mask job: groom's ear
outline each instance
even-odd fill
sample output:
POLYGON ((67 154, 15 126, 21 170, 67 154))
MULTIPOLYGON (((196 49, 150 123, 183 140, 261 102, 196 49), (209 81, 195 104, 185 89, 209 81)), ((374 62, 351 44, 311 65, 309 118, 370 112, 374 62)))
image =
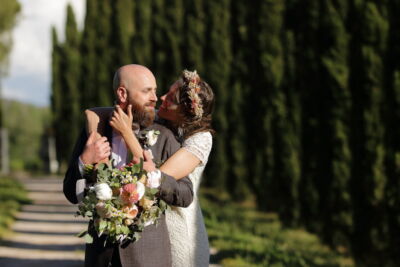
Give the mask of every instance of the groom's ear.
POLYGON ((125 88, 121 86, 117 88, 116 94, 117 96, 117 100, 119 104, 123 104, 127 103, 128 96, 126 88, 125 88))

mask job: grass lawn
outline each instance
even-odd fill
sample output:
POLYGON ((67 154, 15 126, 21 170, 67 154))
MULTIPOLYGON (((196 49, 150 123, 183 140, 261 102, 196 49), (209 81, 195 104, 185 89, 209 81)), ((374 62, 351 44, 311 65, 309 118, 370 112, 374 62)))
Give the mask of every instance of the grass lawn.
POLYGON ((255 210, 252 203, 237 204, 229 200, 227 196, 221 196, 218 192, 208 189, 203 189, 201 193, 200 199, 211 246, 217 249, 218 253, 212 257, 213 262, 217 262, 223 266, 232 267, 254 267, 258 266, 281 267, 312 267, 316 266, 331 267, 354 267, 354 264, 350 257, 331 250, 327 246, 323 245, 317 236, 309 233, 301 229, 283 229, 276 214, 259 212, 255 210))

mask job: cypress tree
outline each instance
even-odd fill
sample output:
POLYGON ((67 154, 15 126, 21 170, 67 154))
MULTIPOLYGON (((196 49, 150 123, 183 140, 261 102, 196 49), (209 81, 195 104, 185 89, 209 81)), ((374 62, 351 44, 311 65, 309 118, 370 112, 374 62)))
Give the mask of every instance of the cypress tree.
MULTIPOLYGON (((63 102, 62 95, 61 74, 60 69, 61 65, 60 60, 61 60, 60 45, 58 41, 57 33, 55 27, 52 27, 52 64, 51 97, 51 103, 52 119, 51 126, 53 130, 53 134, 55 135, 56 143, 56 150, 61 152, 64 148, 64 143, 62 139, 62 128, 60 127, 63 122, 61 110, 63 102)), ((59 161, 62 159, 60 154, 58 152, 57 156, 59 161)))
POLYGON ((168 56, 168 60, 166 61, 163 69, 164 75, 164 79, 161 85, 163 89, 168 90, 170 85, 178 78, 182 70, 182 66, 181 51, 183 46, 182 42, 183 30, 183 4, 182 0, 173 0, 168 3, 165 7, 165 34, 164 47, 165 51, 168 56))
POLYGON ((231 30, 232 34, 232 54, 235 55, 235 59, 232 63, 231 78, 231 90, 229 94, 228 101, 227 113, 229 117, 229 129, 228 133, 229 137, 227 140, 228 150, 232 152, 228 156, 229 164, 227 186, 228 191, 234 199, 241 200, 248 195, 249 191, 246 179, 248 175, 246 157, 247 153, 252 154, 247 151, 246 118, 246 113, 248 95, 250 90, 249 79, 249 57, 251 53, 249 33, 249 13, 246 1, 239 0, 231 2, 232 8, 231 30))
POLYGON ((150 67, 153 60, 151 32, 152 26, 152 18, 153 20, 152 11, 152 1, 137 1, 135 4, 135 12, 134 16, 136 28, 135 33, 132 38, 131 47, 133 62, 139 64, 150 67))
POLYGON ((283 59, 283 51, 281 43, 281 37, 284 5, 283 1, 267 1, 258 1, 257 27, 256 50, 259 55, 259 59, 257 71, 257 84, 252 85, 256 88, 257 99, 253 99, 253 104, 258 108, 254 112, 254 124, 257 130, 254 138, 256 142, 254 145, 260 147, 256 151, 256 158, 262 163, 257 166, 258 173, 254 177, 257 189, 257 195, 259 206, 265 210, 278 210, 278 199, 280 191, 276 168, 280 159, 277 158, 281 139, 282 129, 275 129, 285 115, 285 110, 281 92, 284 68, 283 59))
POLYGON ((62 74, 62 100, 61 111, 62 117, 60 123, 61 123, 62 137, 61 142, 65 142, 64 149, 61 149, 62 157, 65 161, 69 159, 75 140, 77 139, 80 128, 80 124, 79 123, 81 119, 79 89, 80 67, 79 40, 80 36, 78 31, 74 13, 72 8, 69 4, 67 7, 67 15, 65 33, 65 42, 62 49, 61 69, 63 70, 62 74))
POLYGON ((96 89, 97 87, 95 105, 102 106, 109 106, 114 98, 112 87, 112 82, 114 73, 116 70, 113 64, 113 58, 116 54, 114 47, 110 45, 111 41, 110 42, 112 28, 110 23, 112 10, 111 6, 112 0, 103 0, 97 2, 97 21, 95 26, 97 41, 96 49, 97 63, 97 70, 96 89))
POLYGON ((132 63, 131 61, 130 44, 135 28, 134 21, 134 1, 130 0, 115 0, 111 2, 111 7, 112 11, 111 16, 111 27, 112 29, 110 33, 110 45, 113 49, 114 53, 112 60, 112 69, 116 70, 120 66, 132 63))
POLYGON ((205 36, 205 31, 206 21, 204 10, 204 4, 202 0, 187 0, 183 2, 185 3, 184 29, 182 45, 183 57, 183 62, 184 68, 191 69, 196 69, 201 76, 204 71, 203 49, 206 43, 205 36))
POLYGON ((386 183, 386 179, 384 171, 384 162, 385 152, 383 144, 383 138, 384 130, 381 113, 383 90, 383 60, 386 48, 386 41, 388 30, 388 24, 385 18, 386 10, 383 1, 352 1, 352 17, 358 19, 358 24, 353 25, 352 34, 351 68, 350 77, 353 98, 352 107, 352 156, 353 160, 352 177, 352 200, 354 204, 353 221, 353 238, 352 249, 359 266, 381 266, 386 260, 383 252, 385 248, 385 228, 383 224, 385 220, 384 206, 384 190, 386 183))
POLYGON ((397 15, 400 10, 400 5, 399 1, 389 1, 388 10, 390 26, 389 29, 389 46, 386 55, 386 75, 387 87, 385 97, 386 109, 385 109, 386 133, 385 137, 386 143, 385 147, 387 152, 386 157, 386 164, 387 184, 385 190, 387 209, 388 221, 387 225, 388 229, 388 257, 393 266, 400 261, 400 256, 398 252, 400 248, 400 180, 398 179, 400 175, 400 129, 399 125, 400 115, 400 64, 397 62, 400 55, 400 33, 398 30, 400 26, 400 17, 397 15))
POLYGON ((349 70, 347 65, 348 59, 348 36, 345 26, 348 9, 348 1, 324 1, 321 6, 320 39, 321 49, 320 53, 321 69, 320 67, 321 80, 320 90, 324 92, 322 101, 327 109, 326 114, 327 118, 322 122, 324 126, 321 132, 324 139, 325 147, 324 154, 321 158, 325 170, 324 181, 319 189, 321 197, 320 200, 320 210, 323 222, 322 236, 324 237, 325 241, 332 245, 348 245, 348 241, 352 224, 351 211, 351 202, 349 185, 351 172, 351 156, 349 144, 349 128, 350 122, 347 117, 350 112, 351 95, 348 83, 349 70))
POLYGON ((296 89, 295 64, 295 44, 293 31, 289 28, 293 27, 289 19, 291 10, 285 3, 284 20, 284 28, 281 33, 284 65, 284 73, 282 83, 282 89, 277 92, 275 127, 276 144, 275 149, 276 164, 275 169, 275 179, 280 195, 278 199, 279 214, 282 221, 286 226, 294 226, 298 224, 300 214, 299 195, 298 189, 301 172, 300 157, 300 118, 301 110, 299 100, 299 93, 296 89))
POLYGON ((2 7, 0 10, 0 38, 1 36, 0 43, 0 79, 7 73, 8 61, 8 57, 11 50, 12 45, 11 30, 14 26, 16 21, 17 16, 21 9, 21 6, 17 0, 6 0, 2 2, 2 7))
POLYGON ((324 183, 319 175, 322 171, 320 165, 320 150, 324 149, 320 138, 321 136, 320 131, 321 113, 324 109, 324 104, 319 102, 321 89, 320 88, 318 59, 319 55, 318 39, 319 17, 319 2, 310 0, 304 1, 294 1, 290 4, 295 12, 292 13, 293 19, 293 32, 295 33, 296 53, 296 82, 298 89, 301 93, 300 100, 302 109, 301 112, 301 151, 302 155, 301 164, 301 176, 299 184, 300 216, 301 221, 309 230, 320 232, 319 204, 318 206, 320 196, 318 190, 319 184, 324 183))
MULTIPOLYGON (((7 75, 8 61, 8 57, 10 53, 12 45, 11 29, 14 27, 16 21, 17 15, 20 11, 21 7, 18 1, 14 0, 7 0, 2 2, 2 6, 0 9, 0 90, 1 88, 2 78, 7 75)), ((4 128, 4 116, 3 112, 2 101, 0 101, 0 128, 4 128)), ((0 92, 0 98, 1 96, 2 92, 0 92)))
POLYGON ((164 1, 160 0, 153 0, 152 3, 152 20, 153 18, 151 34, 152 40, 151 44, 152 50, 152 62, 150 68, 153 72, 157 80, 158 92, 162 95, 169 89, 166 83, 165 66, 167 66, 168 60, 168 56, 166 52, 166 45, 165 40, 167 39, 166 34, 166 23, 167 25, 165 10, 165 5, 164 1))
POLYGON ((82 109, 91 107, 96 106, 97 102, 98 87, 97 86, 97 72, 98 64, 101 64, 97 57, 96 50, 97 41, 96 31, 98 15, 97 10, 97 0, 86 0, 86 14, 80 53, 82 60, 81 67, 82 65, 81 82, 81 105, 82 109))
POLYGON ((205 57, 205 71, 203 76, 213 89, 216 97, 215 108, 213 119, 213 126, 217 133, 214 139, 214 143, 208 168, 206 169, 208 180, 206 179, 208 183, 218 188, 225 188, 226 184, 228 163, 227 158, 227 146, 226 141, 229 137, 228 128, 228 120, 226 111, 228 96, 232 91, 229 89, 230 67, 232 60, 230 34, 229 30, 230 16, 229 12, 230 0, 222 0, 220 1, 210 1, 206 3, 206 13, 210 15, 206 31, 206 37, 207 43, 205 57))

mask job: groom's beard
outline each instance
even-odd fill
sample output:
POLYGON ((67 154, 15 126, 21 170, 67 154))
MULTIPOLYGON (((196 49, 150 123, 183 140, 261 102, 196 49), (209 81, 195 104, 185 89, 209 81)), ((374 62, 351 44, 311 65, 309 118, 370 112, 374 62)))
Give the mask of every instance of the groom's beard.
POLYGON ((132 108, 132 110, 133 122, 138 124, 142 127, 146 127, 150 126, 153 122, 155 117, 155 112, 154 108, 155 104, 151 103, 147 103, 143 106, 135 102, 133 102, 132 104, 131 102, 132 108), (153 107, 153 109, 146 109, 146 107, 153 107))

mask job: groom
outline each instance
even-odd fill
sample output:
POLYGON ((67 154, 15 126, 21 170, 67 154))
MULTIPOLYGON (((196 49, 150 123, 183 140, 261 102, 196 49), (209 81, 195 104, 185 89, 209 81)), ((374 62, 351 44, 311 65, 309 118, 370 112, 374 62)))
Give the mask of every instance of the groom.
MULTIPOLYGON (((131 64, 119 68, 114 77, 113 87, 116 99, 121 108, 125 110, 131 105, 134 122, 140 126, 140 130, 148 130, 153 129, 161 132, 156 144, 151 147, 152 153, 155 161, 163 162, 181 147, 170 130, 158 124, 153 124, 155 114, 156 94, 156 83, 154 75, 144 66, 131 64)), ((145 228, 139 240, 123 248, 117 245, 108 245, 104 247, 104 236, 94 239, 93 244, 86 244, 85 259, 85 266, 102 267, 111 266, 166 267, 171 266, 171 251, 169 238, 164 215, 162 215, 157 225, 150 225, 145 228)), ((118 166, 126 163, 127 149, 122 137, 110 127, 107 119, 103 129, 98 129, 105 137, 96 138, 93 133, 88 137, 86 131, 83 130, 75 146, 64 181, 63 191, 67 199, 74 204, 78 203, 77 193, 79 186, 77 186, 82 179, 83 168, 84 164, 94 164, 111 157, 118 166)), ((160 184, 159 189, 160 197, 170 205, 185 207, 189 206, 193 199, 193 185, 187 177, 177 180, 163 173, 160 173, 160 184)), ((113 108, 96 108, 92 110, 104 117, 110 118, 113 108)))

